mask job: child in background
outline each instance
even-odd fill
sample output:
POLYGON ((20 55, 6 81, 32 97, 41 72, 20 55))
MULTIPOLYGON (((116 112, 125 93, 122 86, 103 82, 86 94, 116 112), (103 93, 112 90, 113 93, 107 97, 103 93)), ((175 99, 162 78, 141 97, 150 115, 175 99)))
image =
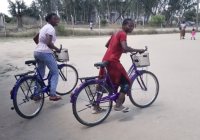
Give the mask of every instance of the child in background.
POLYGON ((91 20, 90 25, 90 31, 94 30, 93 29, 93 22, 91 20))
POLYGON ((192 38, 195 40, 195 35, 196 33, 194 28, 191 33, 192 36, 191 39, 192 41, 192 38))

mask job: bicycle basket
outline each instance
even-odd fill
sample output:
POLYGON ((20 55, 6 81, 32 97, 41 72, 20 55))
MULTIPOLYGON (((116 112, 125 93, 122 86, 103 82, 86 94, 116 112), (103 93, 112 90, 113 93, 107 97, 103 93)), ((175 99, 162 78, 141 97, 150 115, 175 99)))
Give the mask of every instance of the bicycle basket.
POLYGON ((69 61, 69 59, 68 50, 66 49, 62 49, 60 53, 56 53, 57 57, 56 55, 56 60, 59 62, 64 62, 69 61))
POLYGON ((133 64, 134 62, 136 66, 139 67, 146 67, 150 65, 149 57, 149 53, 145 53, 145 54, 138 55, 134 55, 132 56, 133 62, 133 64))

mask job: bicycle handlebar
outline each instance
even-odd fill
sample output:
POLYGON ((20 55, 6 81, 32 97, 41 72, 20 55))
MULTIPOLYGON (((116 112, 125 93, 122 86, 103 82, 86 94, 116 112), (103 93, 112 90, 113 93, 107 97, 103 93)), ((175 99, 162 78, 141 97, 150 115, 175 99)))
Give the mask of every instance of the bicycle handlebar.
MULTIPOLYGON (((146 51, 148 51, 148 47, 146 45, 145 48, 143 52, 142 53, 144 53, 146 51)), ((139 52, 132 53, 131 51, 131 55, 135 55, 139 52)))

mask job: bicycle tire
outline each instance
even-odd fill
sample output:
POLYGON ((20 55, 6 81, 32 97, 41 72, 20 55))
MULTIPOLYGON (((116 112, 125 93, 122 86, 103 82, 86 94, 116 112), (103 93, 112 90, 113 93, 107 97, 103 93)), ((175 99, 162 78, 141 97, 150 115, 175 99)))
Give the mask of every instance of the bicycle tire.
MULTIPOLYGON (((102 87, 103 84, 100 82, 96 81, 92 81, 80 88, 79 91, 78 91, 72 106, 73 113, 76 119, 82 124, 88 126, 94 126, 99 124, 103 122, 108 116, 109 115, 112 108, 112 100, 106 100, 108 101, 104 103, 100 103, 99 106, 103 111, 95 114, 93 111, 95 104, 96 106, 95 101, 97 97, 98 93, 96 92, 98 91, 97 87, 102 87)), ((109 87, 108 86, 104 86, 103 91, 105 91, 101 94, 103 98, 104 97, 112 94, 109 87)))
MULTIPOLYGON (((39 95, 41 98, 40 100, 36 101, 33 100, 34 96, 33 94, 34 92, 34 88, 36 84, 36 79, 38 78, 31 76, 33 77, 25 77, 17 84, 15 88, 16 88, 16 93, 14 93, 13 104, 16 111, 18 115, 26 119, 30 119, 38 115, 41 110, 43 106, 44 100, 44 93, 40 93, 39 95)), ((38 82, 37 83, 37 90, 41 89, 42 85, 42 83, 38 82)), ((37 81, 39 81, 38 79, 37 81)))
POLYGON ((145 90, 143 85, 141 89, 141 87, 142 83, 140 78, 139 75, 136 76, 131 83, 131 86, 129 96, 130 99, 133 104, 138 107, 143 108, 150 106, 156 99, 158 95, 159 91, 159 83, 157 77, 152 73, 148 71, 146 71, 141 74, 141 78, 142 78, 144 82, 146 87, 147 87, 147 90, 145 90), (139 82, 137 81, 138 79, 139 81, 139 82), (150 93, 151 92, 153 93, 150 93))
POLYGON ((73 66, 66 64, 62 66, 59 70, 59 78, 57 87, 56 92, 56 94, 60 95, 64 95, 68 94, 72 91, 73 91, 76 86, 78 82, 78 73, 76 69, 73 66))

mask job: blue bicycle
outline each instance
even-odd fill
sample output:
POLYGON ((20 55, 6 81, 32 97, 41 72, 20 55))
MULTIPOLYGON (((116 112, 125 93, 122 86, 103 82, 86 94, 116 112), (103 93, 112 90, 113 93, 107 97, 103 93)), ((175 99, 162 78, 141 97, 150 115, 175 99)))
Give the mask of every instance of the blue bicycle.
MULTIPOLYGON (((72 105, 73 113, 75 117, 80 123, 84 125, 91 126, 97 125, 104 121, 108 116, 112 108, 112 101, 116 102, 119 93, 115 90, 119 87, 117 85, 113 85, 108 73, 107 74, 106 66, 109 65, 109 61, 104 62, 97 63, 93 65, 98 68, 102 68, 105 70, 105 74, 100 76, 80 78, 82 84, 77 87, 74 92, 71 96, 71 101, 72 105), (99 109, 95 112, 94 109, 99 109), (95 79, 99 78, 102 80, 95 79), (106 83, 109 82, 109 85, 106 83)), ((128 72, 127 73, 130 79, 131 83, 130 89, 127 95, 130 99, 133 104, 138 107, 143 108, 150 106, 156 99, 158 95, 159 91, 159 84, 158 80, 154 74, 148 71, 144 70, 138 70, 137 67, 145 67, 150 65, 148 53, 140 55, 135 55, 138 53, 131 53, 131 58, 133 63, 128 72)), ((147 52, 147 46, 145 50, 147 52)))
MULTIPOLYGON (((13 110, 14 108, 18 114, 19 115, 24 118, 29 119, 30 119, 38 115, 42 108, 44 103, 45 94, 45 92, 48 97, 49 95, 50 87, 50 83, 51 73, 49 72, 47 77, 44 80, 41 76, 41 75, 38 70, 36 61, 34 60, 25 61, 25 63, 29 66, 34 66, 34 70, 26 73, 15 75, 15 77, 17 81, 14 86, 10 93, 12 98, 14 107, 10 108, 13 110), (35 101, 34 98, 38 96, 42 97, 40 98, 42 99, 35 101), (39 76, 40 78, 37 77, 39 76)), ((56 90, 56 94, 61 95, 65 95, 71 93, 72 90, 76 87, 78 80, 78 73, 76 69, 71 65, 64 63, 69 60, 68 55, 68 51, 61 48, 61 53, 58 53, 54 52, 53 54, 55 59, 62 64, 58 64, 59 76, 58 85, 56 90), (65 58, 67 59, 62 59, 65 58)))

